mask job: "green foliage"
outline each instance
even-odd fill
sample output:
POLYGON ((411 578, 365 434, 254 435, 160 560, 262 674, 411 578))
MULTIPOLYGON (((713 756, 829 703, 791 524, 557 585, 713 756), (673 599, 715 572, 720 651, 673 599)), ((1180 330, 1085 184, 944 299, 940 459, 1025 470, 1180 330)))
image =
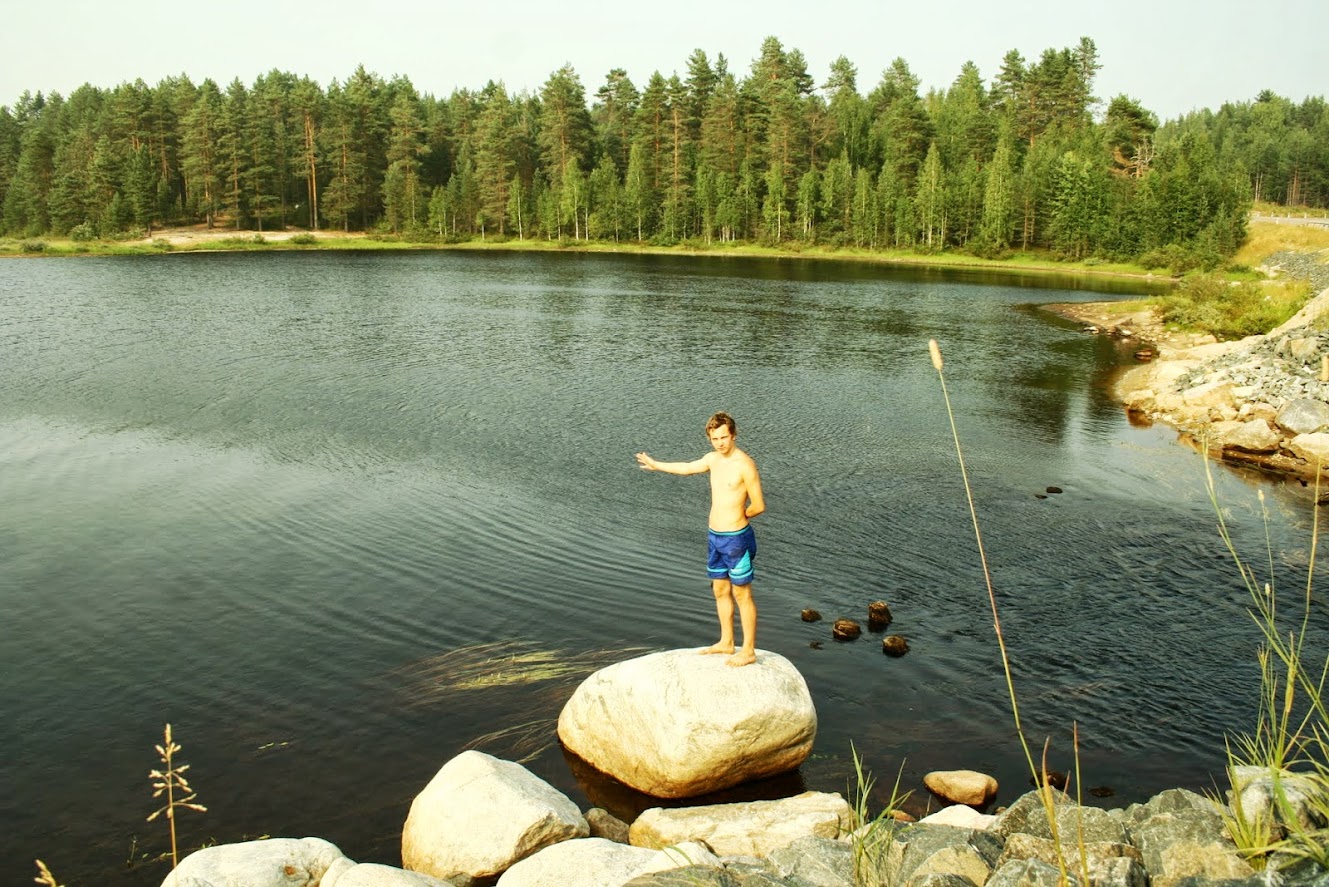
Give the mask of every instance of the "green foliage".
POLYGON ((78 243, 85 243, 96 239, 97 232, 94 226, 90 223, 86 221, 70 229, 69 234, 70 239, 78 243))
POLYGON ((24 253, 40 253, 46 251, 48 246, 46 241, 38 239, 25 239, 20 244, 20 250, 24 253))
POLYGON ((291 236, 288 240, 289 244, 300 246, 307 246, 316 244, 318 239, 313 233, 302 232, 291 236))
POLYGON ((1267 332, 1290 318, 1304 301, 1304 296, 1282 297, 1281 293, 1273 293, 1255 281, 1229 281, 1221 275, 1209 273, 1196 273, 1187 276, 1172 293, 1162 300, 1162 316, 1165 322, 1211 334, 1223 341, 1267 332))

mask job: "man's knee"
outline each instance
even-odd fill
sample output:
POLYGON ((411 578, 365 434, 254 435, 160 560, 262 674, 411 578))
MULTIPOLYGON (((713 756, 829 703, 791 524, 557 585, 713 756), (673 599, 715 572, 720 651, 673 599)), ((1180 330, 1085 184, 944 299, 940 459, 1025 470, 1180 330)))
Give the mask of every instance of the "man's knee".
POLYGON ((727 597, 732 593, 733 587, 730 580, 726 579, 713 579, 712 584, 713 592, 716 597, 727 597))
POLYGON ((732 585, 732 592, 735 598, 741 602, 751 599, 752 593, 751 583, 743 585, 732 585))

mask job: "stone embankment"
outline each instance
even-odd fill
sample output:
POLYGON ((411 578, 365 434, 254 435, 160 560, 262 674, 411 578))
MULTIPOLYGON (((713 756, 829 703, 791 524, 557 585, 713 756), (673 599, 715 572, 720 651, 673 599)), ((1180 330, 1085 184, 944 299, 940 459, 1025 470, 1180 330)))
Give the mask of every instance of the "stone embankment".
POLYGON ((1131 343, 1139 358, 1149 360, 1120 375, 1113 392, 1137 421, 1166 423, 1182 432, 1182 439, 1221 460, 1297 477, 1308 484, 1316 478, 1318 464, 1329 466, 1329 315, 1329 266, 1317 252, 1286 251, 1273 254, 1260 267, 1269 276, 1307 280, 1318 295, 1290 320, 1269 333, 1232 342, 1218 342, 1211 336, 1167 330, 1153 309, 1119 310, 1114 303, 1055 305, 1048 308, 1087 325, 1085 330, 1113 335, 1131 343))
POLYGON ((1192 442, 1220 459, 1293 475, 1308 481, 1315 478, 1319 466, 1329 466, 1329 328, 1323 321, 1329 310, 1329 289, 1325 289, 1291 320, 1267 334, 1230 342, 1178 342, 1162 335, 1156 346, 1156 360, 1128 370, 1116 383, 1116 394, 1133 415, 1174 426, 1192 442))

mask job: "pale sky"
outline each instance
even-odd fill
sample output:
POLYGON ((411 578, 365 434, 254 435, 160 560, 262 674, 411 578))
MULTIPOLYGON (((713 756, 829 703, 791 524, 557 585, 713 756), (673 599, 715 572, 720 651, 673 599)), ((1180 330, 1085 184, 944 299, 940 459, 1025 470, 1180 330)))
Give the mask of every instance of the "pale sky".
POLYGON ((554 70, 570 62, 591 98, 611 68, 622 67, 640 89, 654 71, 685 76, 687 57, 699 47, 713 60, 723 52, 734 74, 747 74, 767 35, 803 53, 819 87, 835 57, 843 54, 857 67, 859 92, 869 93, 894 58, 903 57, 926 89, 949 86, 965 61, 973 61, 990 84, 1006 51, 1017 48, 1031 62, 1046 48, 1072 47, 1085 35, 1096 41, 1102 66, 1094 92, 1105 100, 1125 92, 1166 120, 1194 109, 1253 99, 1265 87, 1294 101, 1329 94, 1329 71, 1323 59, 1329 31, 1329 0, 1155 0, 1145 3, 1089 3, 1072 0, 946 0, 931 3, 854 0, 737 2, 733 0, 665 0, 651 3, 593 2, 586 0, 356 1, 225 0, 215 3, 150 0, 49 0, 7 3, 0 21, 0 105, 12 105, 24 90, 68 93, 86 82, 105 89, 140 77, 149 84, 183 72, 196 82, 211 77, 223 87, 237 76, 247 85, 272 68, 310 77, 325 87, 333 79, 344 80, 360 64, 385 78, 406 75, 420 92, 445 97, 457 88, 478 89, 491 79, 504 82, 510 92, 536 91, 554 70))

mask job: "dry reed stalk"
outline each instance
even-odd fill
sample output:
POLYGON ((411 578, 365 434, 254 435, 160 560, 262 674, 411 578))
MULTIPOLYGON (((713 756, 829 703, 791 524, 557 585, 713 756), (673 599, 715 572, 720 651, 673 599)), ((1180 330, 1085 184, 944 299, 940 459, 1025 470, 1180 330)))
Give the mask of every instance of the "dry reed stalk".
POLYGON ((190 768, 188 764, 177 765, 174 761, 175 754, 181 750, 181 746, 173 741, 171 727, 167 722, 164 731, 164 743, 154 746, 165 769, 152 769, 149 774, 154 790, 152 797, 159 798, 165 793, 166 803, 147 817, 147 821, 151 822, 164 813, 168 822, 171 845, 172 871, 178 866, 177 840, 175 818, 175 809, 182 808, 203 812, 208 808, 193 801, 197 796, 184 774, 190 768), (175 797, 177 790, 181 795, 180 799, 175 797))
POLYGON ((1039 796, 1042 801, 1052 834, 1063 882, 1068 881, 1068 873, 1059 838, 1055 812, 1055 801, 1047 777, 1046 756, 1047 746, 1045 742, 1042 773, 1035 762, 1022 727, 1017 698, 988 562, 953 411, 945 381, 943 357, 938 342, 931 338, 928 346, 932 363, 938 375, 956 451, 981 563, 1013 715, 1014 725, 1030 771, 1039 789, 1039 796))
POLYGON ((62 887, 41 859, 36 859, 35 862, 39 872, 39 876, 34 878, 34 882, 45 887, 62 887))

